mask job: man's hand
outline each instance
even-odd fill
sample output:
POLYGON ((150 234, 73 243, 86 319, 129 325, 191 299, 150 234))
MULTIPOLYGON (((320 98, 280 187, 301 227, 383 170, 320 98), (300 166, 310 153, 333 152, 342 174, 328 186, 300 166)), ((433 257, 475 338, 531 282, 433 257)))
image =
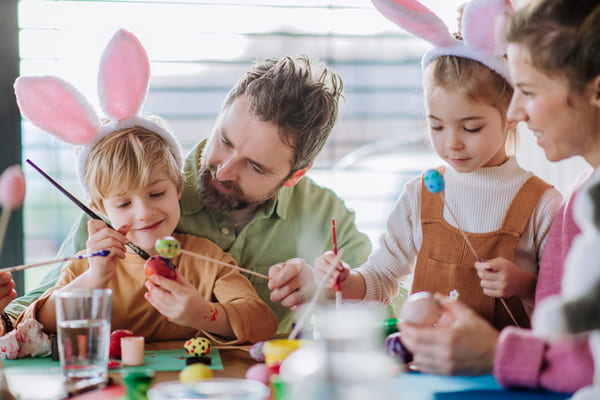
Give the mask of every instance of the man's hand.
POLYGON ((268 283, 268 287, 271 291, 270 299, 274 302, 280 302, 283 306, 288 307, 295 311, 299 305, 309 300, 315 288, 312 271, 312 268, 307 264, 305 260, 299 258, 295 258, 284 262, 271 266, 268 274, 271 279, 268 283))

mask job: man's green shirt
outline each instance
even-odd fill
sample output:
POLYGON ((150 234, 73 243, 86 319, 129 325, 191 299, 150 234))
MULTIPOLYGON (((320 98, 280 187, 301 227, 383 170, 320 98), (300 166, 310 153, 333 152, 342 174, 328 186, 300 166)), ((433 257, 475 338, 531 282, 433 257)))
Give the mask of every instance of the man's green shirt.
MULTIPOLYGON (((365 262, 371 251, 371 244, 367 236, 356 229, 354 212, 347 209, 343 201, 330 190, 319 186, 308 177, 303 177, 294 187, 282 187, 277 197, 260 208, 251 221, 237 235, 231 216, 205 208, 197 193, 198 164, 206 141, 201 141, 187 156, 184 167, 184 186, 180 202, 181 216, 176 231, 187 233, 210 239, 233 257, 240 266, 265 274, 271 266, 289 259, 299 257, 311 263, 326 251, 332 249, 331 219, 335 217, 338 247, 345 250, 343 260, 354 268, 365 262)), ((290 332, 294 314, 281 304, 271 302, 266 280, 249 274, 245 274, 261 297, 273 310, 279 322, 278 333, 290 332)), ((60 274, 61 265, 55 265, 43 278, 39 287, 12 302, 6 310, 15 319, 22 310, 55 284, 60 274)), ((85 248, 88 235, 87 228, 88 216, 82 215, 73 227, 59 250, 58 257, 68 257, 85 248)))

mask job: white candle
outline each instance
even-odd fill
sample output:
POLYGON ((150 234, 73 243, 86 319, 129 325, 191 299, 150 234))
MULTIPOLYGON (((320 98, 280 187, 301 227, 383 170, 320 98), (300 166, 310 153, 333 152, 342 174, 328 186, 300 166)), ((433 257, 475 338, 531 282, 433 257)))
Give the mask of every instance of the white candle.
POLYGON ((144 364, 144 336, 132 336, 128 337, 121 337, 121 352, 123 365, 128 366, 139 366, 144 364))

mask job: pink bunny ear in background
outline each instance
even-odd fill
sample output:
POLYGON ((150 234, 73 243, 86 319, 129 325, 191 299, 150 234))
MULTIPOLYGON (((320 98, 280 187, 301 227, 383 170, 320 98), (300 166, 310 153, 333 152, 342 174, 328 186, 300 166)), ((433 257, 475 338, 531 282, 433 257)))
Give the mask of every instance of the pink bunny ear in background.
POLYGON ((146 96, 150 74, 150 67, 147 55, 139 40, 131 33, 121 28, 112 38, 104 52, 100 64, 98 82, 98 91, 101 108, 108 117, 115 121, 119 121, 132 117, 138 113, 146 96))
POLYGON ((379 11, 390 20, 405 30, 429 42, 437 47, 444 47, 456 44, 456 40, 450 33, 444 22, 434 13, 417 1, 413 0, 372 0, 372 2, 379 11))
POLYGON ((60 139, 73 144, 85 144, 100 127, 100 122, 91 104, 69 83, 57 77, 46 76, 44 77, 19 77, 15 82, 14 87, 18 105, 23 115, 39 128, 56 136, 60 139))
POLYGON ((502 38, 502 34, 498 31, 497 27, 511 10, 512 8, 509 1, 505 0, 473 0, 465 6, 462 18, 462 35, 466 44, 480 52, 486 56, 499 56, 504 54, 506 49, 506 44, 502 38))
POLYGON ((4 209, 15 210, 21 207, 23 203, 25 195, 25 179, 21 167, 18 165, 12 165, 5 170, 0 176, 0 206, 4 209))

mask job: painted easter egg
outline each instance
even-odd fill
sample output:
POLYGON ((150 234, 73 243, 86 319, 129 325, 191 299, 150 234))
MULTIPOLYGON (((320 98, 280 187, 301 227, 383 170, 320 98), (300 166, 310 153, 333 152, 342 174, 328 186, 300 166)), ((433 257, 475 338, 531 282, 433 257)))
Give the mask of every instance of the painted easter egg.
POLYGON ((262 364, 256 364, 250 367, 247 371, 245 377, 246 379, 253 380, 260 382, 266 385, 269 385, 270 375, 269 369, 266 365, 261 363, 262 364))
POLYGON ((197 337, 188 340, 184 345, 185 353, 192 356, 201 356, 207 354, 211 351, 211 342, 206 338, 201 337, 197 337))
POLYGON ((444 179, 440 172, 434 169, 429 169, 431 170, 426 171, 424 175, 424 183, 427 189, 432 193, 437 193, 441 192, 444 188, 444 179))
POLYGON ((145 274, 148 279, 154 274, 158 275, 163 276, 169 279, 176 279, 175 267, 170 259, 163 257, 159 255, 154 255, 146 260, 144 267, 145 274))
POLYGON ((414 325, 425 326, 433 326, 437 321, 441 313, 440 307, 438 302, 431 293, 423 291, 411 294, 403 304, 400 312, 401 318, 404 321, 414 325))
POLYGON ((7 168, 0 176, 0 206, 5 209, 14 210, 20 208, 23 203, 26 188, 25 187, 25 181, 23 173, 19 165, 14 165, 7 168))
POLYGON ((402 363, 406 364, 410 363, 413 359, 413 355, 403 344, 401 339, 402 335, 400 332, 397 332, 387 336, 384 342, 384 348, 387 353, 393 356, 398 358, 402 363))
POLYGON ((263 351, 264 341, 262 341, 256 343, 252 345, 249 351, 250 356, 255 360, 259 362, 264 362, 265 360, 265 356, 263 351))
POLYGON ((192 383, 210 379, 212 378, 212 372, 210 368, 203 364, 194 364, 185 367, 179 374, 179 379, 181 383, 192 383))
POLYGON ((166 237, 158 239, 155 244, 155 248, 160 256, 167 258, 172 258, 178 255, 181 250, 181 246, 178 240, 172 236, 166 236, 166 237))

